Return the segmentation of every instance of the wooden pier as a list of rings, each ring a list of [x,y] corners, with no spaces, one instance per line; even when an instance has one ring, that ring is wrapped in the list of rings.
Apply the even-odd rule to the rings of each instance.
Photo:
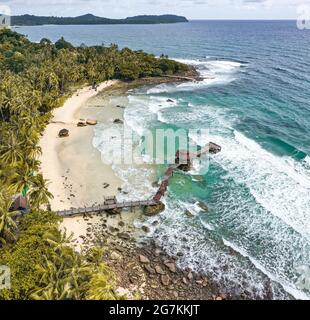
[[[104,212],[106,211],[118,209],[126,209],[142,207],[149,206],[154,206],[158,204],[153,200],[148,200],[144,201],[121,202],[113,204],[101,205],[90,207],[80,208],[76,209],[72,209],[60,211],[59,210],[58,214],[63,217],[72,217],[74,216],[87,214]]]
[[[215,154],[221,151],[221,147],[214,143],[210,142],[205,148],[203,148],[196,153],[192,153],[187,151],[177,151],[176,156],[176,163],[169,166],[164,175],[160,186],[158,190],[153,199],[149,200],[142,201],[120,202],[116,202],[116,197],[112,197],[106,198],[104,204],[91,207],[82,208],[59,211],[58,214],[63,217],[71,217],[88,214],[105,212],[106,211],[126,209],[136,208],[151,207],[155,207],[161,204],[161,200],[164,196],[167,190],[169,183],[169,178],[173,175],[174,171],[180,169],[187,170],[183,168],[190,168],[193,159],[201,157],[203,154],[208,153]]]

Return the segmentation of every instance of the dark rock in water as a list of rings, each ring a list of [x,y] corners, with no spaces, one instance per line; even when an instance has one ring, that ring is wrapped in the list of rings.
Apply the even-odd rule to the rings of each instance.
[[[198,202],[198,206],[204,211],[208,212],[209,210],[208,206],[204,203],[202,202]]]
[[[154,226],[158,226],[159,225],[159,221],[157,220],[156,220],[151,224]]]
[[[123,121],[120,119],[115,119],[114,122],[116,124],[123,124]]]
[[[196,175],[192,177],[197,181],[200,182],[204,181],[204,180],[203,176],[199,175]]]
[[[161,202],[158,203],[158,204],[150,206],[146,206],[144,210],[144,214],[148,216],[153,216],[158,214],[164,211],[165,209],[165,205]]]
[[[216,154],[220,152],[221,152],[222,149],[221,146],[218,145],[212,142],[210,142],[209,145],[209,153],[212,154]]]
[[[60,130],[58,135],[59,135],[60,138],[69,137],[69,130],[65,129],[61,129],[63,130]]]
[[[191,171],[192,167],[192,164],[190,163],[186,164],[182,164],[177,168],[182,171],[187,172]]]
[[[157,188],[161,185],[157,182],[153,182],[152,185],[153,188]]]
[[[171,99],[168,99],[167,102],[173,103],[175,102]]]
[[[186,210],[185,213],[186,216],[190,218],[192,218],[194,215],[188,210]]]
[[[150,232],[150,228],[146,226],[142,226],[142,229],[145,233],[149,233]]]

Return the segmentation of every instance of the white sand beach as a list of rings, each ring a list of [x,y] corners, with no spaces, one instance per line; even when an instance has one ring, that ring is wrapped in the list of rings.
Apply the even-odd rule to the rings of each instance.
[[[89,100],[105,89],[114,85],[118,81],[108,81],[101,84],[96,91],[91,89],[89,86],[77,91],[66,101],[64,105],[54,111],[52,122],[48,125],[40,142],[40,145],[42,149],[41,168],[44,178],[48,180],[48,187],[50,192],[55,196],[51,201],[51,208],[55,211],[69,209],[72,207],[82,207],[103,201],[104,197],[117,194],[117,189],[121,186],[121,182],[115,175],[110,165],[105,165],[101,160],[101,154],[92,146],[93,126],[81,127],[77,127],[81,111]],[[64,128],[69,130],[69,137],[65,138],[58,138],[59,131]],[[110,109],[106,114],[107,118],[113,116]]]
[[[100,152],[93,147],[94,126],[78,127],[77,123],[82,119],[98,119],[98,125],[112,125],[115,119],[123,119],[124,108],[118,106],[127,104],[126,98],[122,94],[118,95],[118,89],[123,88],[119,81],[108,81],[101,84],[96,91],[89,86],[75,92],[65,103],[62,107],[54,110],[51,122],[46,128],[40,143],[42,149],[41,164],[41,169],[44,179],[48,179],[48,189],[55,196],[50,202],[52,211],[59,211],[74,208],[79,208],[103,203],[106,196],[118,196],[123,182],[114,172],[111,165],[106,164],[102,161]],[[101,224],[103,216],[108,226],[117,227],[120,221],[126,225],[125,232],[128,228],[133,232],[139,234],[144,232],[133,227],[133,221],[141,218],[142,210],[133,210],[121,215],[95,215],[86,218],[81,216],[70,218],[64,218],[60,228],[67,231],[68,235],[73,234],[73,245],[79,252],[83,247],[84,239],[87,238],[87,231],[91,225]],[[59,138],[58,134],[61,129],[69,129],[69,137]],[[114,89],[105,94],[104,89]]]

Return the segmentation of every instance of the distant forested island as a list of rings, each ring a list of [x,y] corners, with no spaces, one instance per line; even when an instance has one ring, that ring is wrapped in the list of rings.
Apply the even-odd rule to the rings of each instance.
[[[31,15],[25,14],[27,15],[13,16],[11,18],[11,24],[15,26],[25,26],[48,25],[90,25],[113,24],[154,24],[173,23],[177,23],[188,22],[187,18],[182,16],[172,15],[141,15],[132,17],[128,17],[124,19],[112,19],[100,17],[90,14],[88,14],[76,17],[69,17],[39,16]]]

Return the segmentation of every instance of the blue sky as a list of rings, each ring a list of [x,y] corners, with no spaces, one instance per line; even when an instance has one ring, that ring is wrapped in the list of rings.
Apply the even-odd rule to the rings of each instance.
[[[169,13],[183,15],[191,19],[295,19],[298,17],[297,10],[300,5],[310,5],[310,0],[0,0],[0,5],[6,5],[10,7],[13,15],[22,14],[26,13],[40,15],[75,16],[87,13],[92,13],[99,16],[118,18],[141,14],[160,14]]]

